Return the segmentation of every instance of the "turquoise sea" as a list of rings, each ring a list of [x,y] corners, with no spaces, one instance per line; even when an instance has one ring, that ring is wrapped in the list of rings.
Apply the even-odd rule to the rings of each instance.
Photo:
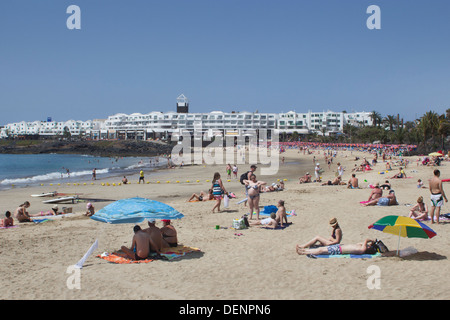
[[[13,186],[18,187],[37,185],[51,183],[64,183],[82,181],[91,181],[93,169],[96,169],[96,175],[98,179],[114,176],[137,174],[143,167],[146,171],[151,170],[161,165],[167,165],[167,161],[156,157],[120,157],[114,158],[83,155],[53,154],[0,154],[0,189],[7,189]]]

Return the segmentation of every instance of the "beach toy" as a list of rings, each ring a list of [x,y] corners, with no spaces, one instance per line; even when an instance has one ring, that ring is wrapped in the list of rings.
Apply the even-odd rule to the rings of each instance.
[[[282,179],[285,181],[287,181],[287,179]]]
[[[100,184],[103,186],[105,186],[105,184],[103,183]]]
[[[206,180],[206,182],[210,182],[210,180]]]
[[[216,225],[215,228],[216,230],[220,229],[220,225]]]
[[[115,183],[112,183],[112,186],[115,186]]]
[[[365,180],[364,178],[364,182],[367,182],[366,178]]]
[[[52,182],[51,184],[48,185],[53,186]]]
[[[227,178],[227,182],[230,182],[232,180],[228,179]]]
[[[159,181],[155,182],[159,184],[161,182]]]
[[[122,184],[119,182],[118,185],[119,186]]]
[[[176,183],[180,183],[181,182],[177,180]]]
[[[200,182],[200,180],[196,180],[196,182]]]
[[[85,182],[83,185],[87,185]]]
[[[187,183],[191,182],[189,181],[191,180],[186,180]]]
[[[170,181],[166,181],[166,183],[170,183]]]

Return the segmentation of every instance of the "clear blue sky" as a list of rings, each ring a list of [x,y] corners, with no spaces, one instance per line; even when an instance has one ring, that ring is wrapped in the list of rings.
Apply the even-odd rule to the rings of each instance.
[[[274,112],[294,110],[300,112],[329,110],[340,111],[377,111],[383,115],[398,114],[406,120],[412,120],[430,110],[443,114],[450,104],[450,1],[446,0],[339,0],[135,0],[131,1],[101,0],[13,0],[0,2],[0,125],[10,122],[44,120],[49,116],[55,121],[101,119],[119,112],[126,113],[160,111],[175,111],[177,96],[183,93],[189,98],[191,112],[227,111],[236,110]],[[68,30],[66,8],[73,3],[81,8],[81,30]],[[366,8],[373,3],[381,8],[381,30],[368,30]]]

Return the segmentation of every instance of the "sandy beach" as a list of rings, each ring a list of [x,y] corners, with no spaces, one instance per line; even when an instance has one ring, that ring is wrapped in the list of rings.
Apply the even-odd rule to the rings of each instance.
[[[260,194],[260,206],[275,205],[279,199],[285,200],[286,210],[295,210],[297,215],[287,219],[293,223],[283,230],[270,230],[254,227],[237,231],[231,228],[233,219],[238,218],[249,211],[244,205],[236,203],[243,198],[243,187],[237,179],[226,180],[225,165],[198,165],[160,171],[146,175],[147,184],[138,184],[138,174],[129,178],[131,184],[119,186],[120,177],[77,184],[48,185],[0,191],[0,212],[11,211],[26,200],[32,204],[28,210],[31,214],[51,209],[51,205],[42,203],[43,198],[32,198],[31,194],[55,191],[68,194],[77,193],[84,200],[74,204],[59,204],[60,207],[72,207],[74,214],[59,217],[43,223],[25,223],[13,228],[0,230],[2,286],[0,292],[0,299],[144,299],[233,300],[246,299],[267,300],[330,299],[448,299],[450,283],[444,272],[448,265],[450,234],[446,220],[437,225],[426,222],[438,235],[431,239],[417,239],[401,238],[400,249],[414,247],[418,252],[407,257],[378,257],[370,259],[312,259],[296,254],[295,244],[303,243],[318,235],[329,237],[331,232],[328,221],[335,216],[343,231],[343,244],[362,242],[366,238],[379,238],[392,250],[397,249],[398,237],[367,228],[374,222],[387,215],[407,216],[410,208],[421,194],[429,207],[429,189],[417,189],[417,180],[422,179],[427,187],[435,167],[417,166],[417,157],[411,157],[406,172],[410,179],[388,179],[398,171],[398,167],[384,174],[386,164],[381,161],[369,172],[356,172],[361,189],[350,190],[345,186],[323,186],[319,183],[298,184],[298,178],[308,171],[314,176],[314,155],[324,170],[322,181],[334,179],[338,161],[346,168],[342,179],[347,183],[356,162],[354,156],[372,158],[368,153],[339,151],[329,170],[324,160],[323,151],[316,150],[309,155],[293,149],[281,154],[286,158],[277,175],[261,176],[259,167],[255,175],[269,184],[285,178],[285,191]],[[177,230],[179,243],[202,250],[171,261],[158,260],[142,264],[114,264],[97,257],[100,253],[117,251],[123,245],[130,247],[133,234],[133,224],[112,225],[98,222],[82,215],[89,200],[97,210],[116,200],[137,196],[152,199],[166,203],[184,214],[184,219],[171,221]],[[211,213],[214,201],[198,202],[187,202],[191,194],[210,189],[212,176],[216,171],[220,173],[227,191],[236,193],[237,198],[230,201],[230,206],[219,213]],[[400,205],[387,207],[364,207],[359,203],[368,199],[371,190],[368,184],[383,183],[386,179],[390,180]],[[79,261],[97,238],[100,247],[87,259],[81,272],[80,289],[69,289],[67,268]],[[370,266],[378,266],[380,273],[380,289],[369,289]],[[450,178],[449,162],[443,162],[439,168],[443,179]],[[248,170],[249,164],[239,165],[238,176]],[[450,213],[450,204],[445,203],[441,213]],[[444,189],[450,194],[448,184],[444,183]]]

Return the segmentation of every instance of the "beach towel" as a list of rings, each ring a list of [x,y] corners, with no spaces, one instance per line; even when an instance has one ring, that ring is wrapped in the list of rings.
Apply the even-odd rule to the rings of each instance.
[[[51,221],[51,219],[45,218],[39,219],[33,218],[33,222],[37,224],[38,223],[42,223],[47,221]]]
[[[0,227],[0,229],[7,229],[14,228],[18,227],[18,225],[14,225],[12,226],[4,227]]]
[[[358,255],[354,254],[350,254],[330,255],[314,255],[310,254],[306,256],[309,258],[315,259],[318,258],[345,258],[364,259],[368,259],[378,257],[382,256],[381,255],[378,251],[376,254],[364,254]]]
[[[97,257],[113,263],[120,264],[148,263],[158,259],[154,256],[150,255],[148,259],[143,260],[139,260],[129,259],[126,254],[117,252],[110,253],[112,254],[105,253],[97,256]],[[201,249],[180,245],[172,248],[164,248],[161,256],[165,258],[165,260],[172,260],[183,256],[189,253],[199,251]]]

